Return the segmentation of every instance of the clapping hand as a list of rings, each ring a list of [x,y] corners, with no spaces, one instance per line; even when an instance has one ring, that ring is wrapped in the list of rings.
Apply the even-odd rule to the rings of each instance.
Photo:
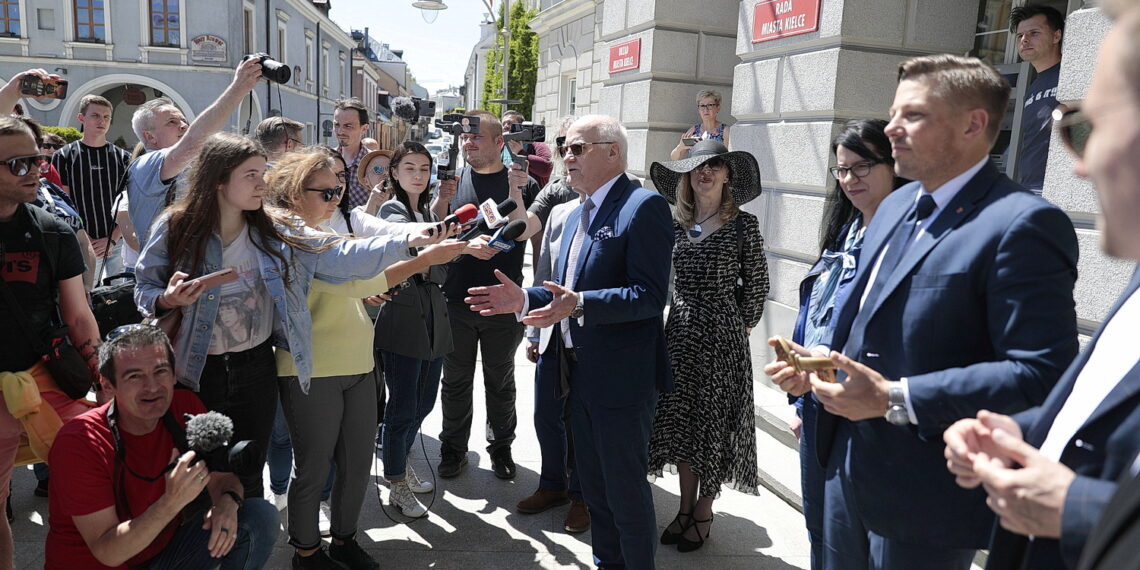
[[[554,295],[549,305],[529,311],[527,316],[523,318],[523,324],[543,328],[551,326],[570,316],[577,304],[577,293],[568,288],[550,281],[544,281],[543,286]]]
[[[988,494],[987,504],[998,516],[1002,527],[1014,533],[1045,538],[1059,538],[1061,533],[1061,517],[1068,490],[1077,475],[1068,467],[1044,456],[1037,449],[999,427],[992,431],[991,438],[998,455],[991,456],[983,452],[978,454],[974,462],[974,470]],[[1007,461],[1020,465],[1020,469],[1013,468]]]
[[[975,418],[966,418],[958,421],[949,427],[943,434],[943,439],[946,444],[944,455],[947,460],[947,468],[955,477],[958,485],[968,489],[977,487],[981,482],[974,470],[974,464],[981,453],[992,459],[999,459],[1004,467],[1011,467],[1011,460],[1001,454],[1000,449],[992,442],[992,431],[999,429],[1018,439],[1022,438],[1020,427],[1011,417],[981,409]]]

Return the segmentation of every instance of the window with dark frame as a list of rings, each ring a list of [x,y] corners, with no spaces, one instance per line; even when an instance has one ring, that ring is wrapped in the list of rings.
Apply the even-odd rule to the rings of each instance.
[[[0,12],[0,37],[8,37],[17,38],[21,36],[21,28],[19,0],[0,0],[0,8],[3,12]]]
[[[150,6],[151,38],[151,45],[159,47],[180,47],[180,21],[179,0],[149,0]]]
[[[105,21],[104,0],[75,0],[75,40],[80,42],[105,43]]]

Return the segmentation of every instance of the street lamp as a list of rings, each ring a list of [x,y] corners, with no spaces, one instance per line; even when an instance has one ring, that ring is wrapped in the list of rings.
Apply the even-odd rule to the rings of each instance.
[[[440,0],[420,0],[412,3],[413,7],[420,8],[422,16],[426,23],[434,23],[438,15],[438,11],[444,10],[448,8],[446,4]]]
[[[504,7],[504,23],[501,32],[503,47],[502,55],[503,83],[502,91],[503,97],[499,99],[492,99],[487,102],[498,103],[504,105],[521,104],[522,101],[509,99],[509,46],[510,24],[510,0],[502,0],[507,3]],[[412,3],[414,7],[420,8],[426,22],[428,11],[436,11],[448,8],[441,0],[420,0]],[[491,0],[482,0],[493,20],[494,11]],[[430,22],[434,21],[434,16]]]

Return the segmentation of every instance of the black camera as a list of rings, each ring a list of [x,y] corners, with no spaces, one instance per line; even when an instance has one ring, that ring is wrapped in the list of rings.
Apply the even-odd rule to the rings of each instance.
[[[437,179],[442,181],[454,178],[457,164],[459,136],[464,133],[478,133],[480,128],[480,120],[478,116],[469,116],[457,113],[449,113],[434,122],[436,127],[452,135],[451,144],[447,150],[439,154],[438,161]],[[434,101],[432,104],[434,109]]]
[[[243,61],[252,58],[258,58],[262,71],[262,76],[270,80],[284,85],[290,81],[292,72],[288,66],[278,61],[271,58],[267,53],[260,52],[253,54],[247,55],[243,57]]]
[[[540,124],[535,124],[531,122],[524,122],[522,123],[515,123],[511,125],[511,132],[503,135],[504,140],[509,141],[517,141],[525,143],[531,143],[545,140],[545,126]]]
[[[220,447],[208,452],[200,452],[196,451],[196,455],[204,461],[209,471],[214,472],[229,472],[241,475],[248,475],[254,473],[259,465],[257,444],[251,440],[243,440],[230,445]]]

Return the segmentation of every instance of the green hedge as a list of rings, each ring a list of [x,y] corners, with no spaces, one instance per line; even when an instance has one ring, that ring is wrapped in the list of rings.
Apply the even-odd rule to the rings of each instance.
[[[68,143],[78,140],[82,138],[82,134],[78,129],[71,127],[67,127],[47,126],[45,125],[40,128],[45,132],[53,133],[61,137]]]

